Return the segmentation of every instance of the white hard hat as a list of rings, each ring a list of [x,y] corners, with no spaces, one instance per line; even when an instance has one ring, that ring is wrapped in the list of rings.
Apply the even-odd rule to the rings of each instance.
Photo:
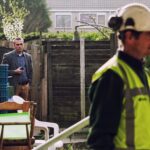
[[[119,10],[117,15],[116,17],[118,21],[115,23],[118,27],[115,29],[114,30],[118,31],[122,31],[130,29],[132,30],[139,31],[150,31],[150,9],[146,6],[142,4],[136,3],[131,3],[133,4],[129,4],[123,7]],[[111,27],[111,20],[110,18],[109,26]],[[113,17],[113,24],[115,21],[115,17]],[[115,26],[114,23],[113,25]]]

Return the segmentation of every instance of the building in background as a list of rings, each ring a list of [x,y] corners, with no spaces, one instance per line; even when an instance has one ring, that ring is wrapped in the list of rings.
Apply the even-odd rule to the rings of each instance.
[[[114,14],[115,10],[120,7],[126,4],[134,2],[137,2],[145,4],[149,7],[150,7],[150,0],[47,0],[47,2],[50,14],[50,17],[52,21],[52,25],[49,31],[54,32],[63,31],[67,32],[71,31],[75,31],[75,27],[79,25],[78,30],[83,31],[94,31],[95,29],[91,26],[82,26],[82,23],[80,22],[86,22],[87,24],[91,24],[101,26],[107,26],[107,22],[110,16],[110,15]]]

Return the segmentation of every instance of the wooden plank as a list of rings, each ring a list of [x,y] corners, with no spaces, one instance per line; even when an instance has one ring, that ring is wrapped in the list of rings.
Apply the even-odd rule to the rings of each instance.
[[[48,58],[47,63],[47,70],[48,68],[47,72],[47,76],[48,80],[47,79],[48,83],[48,120],[51,121],[53,120],[53,88],[52,83],[53,85],[53,80],[52,75],[53,77],[52,66],[52,56],[51,58],[52,54],[52,51],[50,43],[47,43],[47,47],[48,51],[47,50],[48,55],[47,53],[48,57],[47,55]]]
[[[44,75],[45,75],[43,79],[42,80],[42,84],[41,82],[42,88],[41,86],[42,90],[41,96],[42,102],[41,101],[42,105],[42,120],[47,120],[47,116],[48,112],[47,113],[48,106],[47,108],[48,104],[47,106],[48,102],[47,98],[48,100],[47,93],[47,73],[48,75],[47,70],[47,53],[45,53],[44,56],[44,65],[45,63],[44,68]]]
[[[32,91],[31,97],[32,101],[36,101],[38,105],[37,106],[38,114],[37,112],[37,116],[40,120],[41,118],[41,106],[40,91],[41,73],[40,68],[41,62],[40,55],[40,51],[41,47],[40,46],[35,44],[36,43],[32,43],[31,48],[32,50],[30,51],[32,56],[33,64],[33,73],[32,82],[31,93]]]

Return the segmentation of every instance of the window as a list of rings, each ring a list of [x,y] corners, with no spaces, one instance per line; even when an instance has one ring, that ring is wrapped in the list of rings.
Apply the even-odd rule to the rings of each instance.
[[[105,14],[98,14],[98,25],[106,25],[106,18]]]
[[[83,22],[90,24],[96,24],[97,20],[96,18],[96,14],[80,14],[80,21]],[[81,24],[82,24],[82,23],[81,22]]]
[[[71,14],[56,14],[56,28],[71,28]]]

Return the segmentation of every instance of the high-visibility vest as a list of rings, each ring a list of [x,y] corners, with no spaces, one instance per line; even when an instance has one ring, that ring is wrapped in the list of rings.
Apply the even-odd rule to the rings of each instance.
[[[139,77],[131,67],[123,61],[121,60],[116,56],[116,55],[112,58],[96,71],[92,78],[92,82],[94,82],[105,72],[109,69],[110,69],[117,73],[122,79],[124,83],[124,95],[123,104],[120,122],[118,130],[116,135],[114,139],[114,142],[116,149],[121,150],[150,150],[150,91],[141,81]],[[145,70],[146,78],[147,76],[148,85],[150,88],[150,76],[149,72]],[[115,101],[115,99],[112,100]]]

